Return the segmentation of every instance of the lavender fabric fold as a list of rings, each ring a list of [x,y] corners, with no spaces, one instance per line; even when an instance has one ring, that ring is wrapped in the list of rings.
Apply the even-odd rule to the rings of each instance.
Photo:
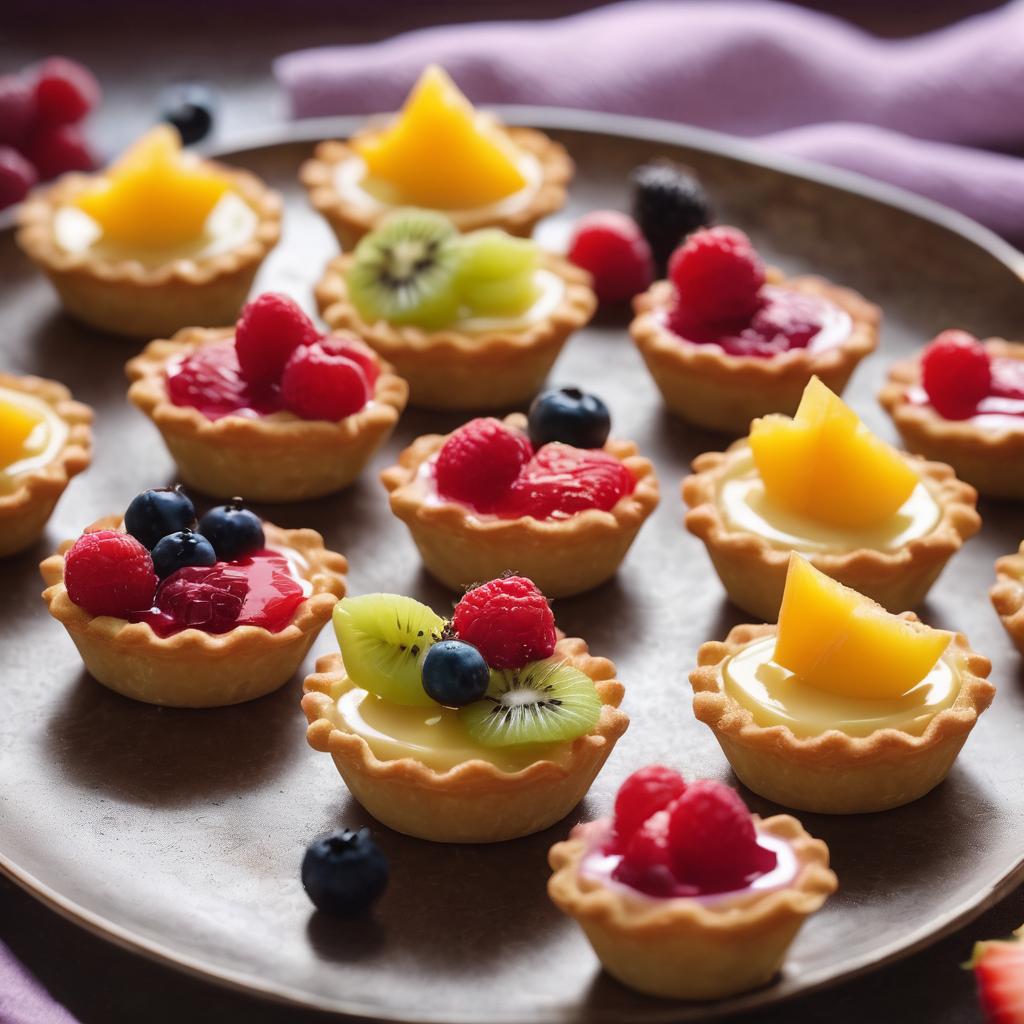
[[[0,941],[0,1024],[76,1024],[75,1018],[62,1007],[53,1001],[37,980],[24,969],[5,945]]]
[[[273,66],[296,118],[395,109],[426,62],[441,62],[475,102],[544,104],[664,118],[754,138],[777,150],[872,175],[955,207],[1012,239],[1024,241],[1024,160],[995,150],[1024,151],[1024,0],[912,39],[880,40],[828,15],[765,0],[749,2],[647,0],[617,4],[551,21],[486,23],[428,28],[369,45],[323,47],[283,55]]]

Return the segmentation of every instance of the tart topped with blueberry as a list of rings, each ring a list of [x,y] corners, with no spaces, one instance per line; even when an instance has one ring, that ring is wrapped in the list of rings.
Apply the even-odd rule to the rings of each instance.
[[[147,490],[133,499],[123,516],[101,518],[76,540],[67,542],[39,567],[48,588],[42,593],[51,615],[67,629],[92,677],[120,694],[143,702],[180,707],[215,707],[250,700],[275,690],[294,674],[344,589],[345,558],[326,549],[315,530],[285,530],[262,520],[238,501],[210,509],[197,521],[193,504],[180,488]]]
[[[610,414],[598,397],[572,387],[543,392],[532,404],[528,418],[516,413],[503,420],[478,417],[446,436],[424,434],[400,454],[398,463],[381,473],[393,513],[406,524],[429,572],[454,590],[511,569],[528,575],[551,597],[566,596],[594,588],[614,575],[641,527],[658,503],[658,483],[651,462],[639,455],[635,444],[609,438]]]
[[[751,814],[736,791],[714,780],[687,781],[671,768],[653,765],[633,773],[618,790],[613,817],[575,826],[568,839],[551,847],[548,892],[556,907],[579,922],[605,969],[625,985],[650,995],[676,999],[721,999],[768,983],[780,968],[789,947],[806,918],[818,910],[837,886],[825,843],[808,835],[796,819],[783,814],[764,819]]]
[[[562,207],[574,167],[563,147],[535,129],[503,126],[494,116],[476,111],[443,69],[433,64],[425,69],[396,118],[371,122],[347,142],[323,141],[299,172],[314,207],[327,219],[343,249],[349,249],[395,207],[416,206],[445,211],[461,231],[496,226],[516,235],[529,236],[538,220]]]
[[[929,458],[940,458],[954,467],[960,477],[975,486],[983,496],[1024,500],[1024,475],[1019,471],[1024,454],[1024,344],[991,338],[983,342],[961,329],[942,332],[924,349],[919,358],[894,364],[878,399],[894,423],[908,448]]]
[[[349,485],[391,433],[406,403],[407,384],[358,337],[343,331],[324,335],[289,297],[266,292],[248,303],[234,329],[187,328],[168,340],[153,341],[125,367],[132,382],[128,398],[157,424],[186,484],[222,498],[241,493],[262,501],[298,501],[327,494]]]
[[[815,375],[837,393],[841,393],[858,363],[877,346],[881,311],[855,292],[814,276],[789,278],[766,268],[745,234],[735,228],[722,226],[695,231],[670,258],[667,281],[659,281],[635,300],[631,334],[669,408],[682,418],[701,427],[735,434],[744,432],[752,419],[771,413],[794,414],[807,381]]]
[[[96,175],[68,174],[24,204],[19,213],[18,244],[48,276],[69,313],[93,327],[115,334],[152,337],[194,323],[229,324],[236,316],[261,262],[280,238],[281,199],[251,174],[184,153],[176,130],[164,124],[151,130],[106,171]]]
[[[496,842],[538,832],[564,817],[585,794],[629,721],[618,707],[624,692],[611,661],[590,656],[584,640],[559,636],[546,596],[528,578],[507,575],[467,591],[449,621],[410,597],[375,593],[343,600],[335,607],[334,622],[341,653],[319,658],[316,674],[307,677],[302,705],[310,724],[306,735],[312,748],[331,754],[350,792],[372,815],[391,828],[421,838],[444,842]]]

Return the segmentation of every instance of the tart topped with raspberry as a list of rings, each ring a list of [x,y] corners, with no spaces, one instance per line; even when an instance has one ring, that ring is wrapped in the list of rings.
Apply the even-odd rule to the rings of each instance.
[[[125,366],[132,383],[127,396],[158,426],[186,484],[221,498],[243,493],[256,500],[290,502],[328,494],[349,485],[391,433],[406,403],[407,384],[359,338],[347,332],[322,333],[290,298],[276,293],[264,293],[248,303],[234,329],[187,328],[168,340],[155,340]]]
[[[18,244],[50,279],[68,312],[92,327],[114,334],[151,337],[195,323],[222,325],[234,320],[259,266],[280,237],[281,199],[251,174],[184,153],[177,130],[165,124],[152,129],[107,170],[98,175],[68,174],[24,204],[19,213]]]
[[[326,549],[315,530],[285,530],[262,520],[238,500],[210,509],[197,521],[193,503],[179,487],[142,491],[121,516],[108,516],[91,525],[76,541],[68,541],[39,567],[48,588],[42,593],[51,615],[65,626],[92,677],[120,694],[143,702],[180,707],[215,707],[247,701],[276,690],[294,674],[339,597],[344,595],[345,558]]]
[[[346,143],[334,140],[321,143],[299,173],[313,206],[327,219],[343,250],[350,248],[396,206],[417,206],[445,211],[461,231],[497,226],[515,235],[529,236],[538,220],[562,207],[574,167],[563,147],[536,130],[502,125],[494,116],[477,112],[443,69],[433,64],[425,69],[396,118],[372,121]]]
[[[795,818],[781,814],[764,820],[750,813],[736,790],[714,780],[686,781],[673,769],[654,764],[633,773],[618,790],[613,817],[575,826],[568,840],[555,844],[550,851],[549,896],[558,908],[579,922],[605,969],[625,985],[650,995],[676,999],[720,999],[766,984],[780,968],[789,947],[806,918],[819,909],[837,886],[825,843],[809,836]]]
[[[658,483],[651,462],[640,456],[634,443],[609,438],[610,414],[601,399],[574,387],[543,392],[532,404],[528,417],[477,418],[448,435],[425,435],[417,439],[380,478],[390,493],[391,511],[406,524],[429,572],[455,591],[477,580],[512,570],[526,574],[551,597],[568,596],[594,588],[614,575],[641,527],[658,503]]]
[[[983,342],[963,330],[946,330],[936,337],[916,359],[895,363],[878,398],[910,450],[931,458],[940,458],[954,467],[958,475],[989,497],[1024,500],[1024,478],[1019,470],[1024,454],[1024,344],[991,338]]]
[[[695,231],[670,257],[667,281],[659,281],[635,300],[631,334],[669,408],[682,418],[701,427],[736,434],[744,432],[752,419],[771,413],[794,414],[810,377],[816,376],[837,393],[841,393],[858,363],[877,346],[881,315],[878,308],[853,291],[812,276],[790,278],[765,267],[746,235],[735,228],[723,226]]]
[[[310,723],[306,737],[313,748],[331,754],[350,792],[375,818],[400,832],[440,842],[498,842],[542,830],[565,816],[587,791],[629,721],[618,708],[623,692],[611,661],[590,656],[584,641],[559,635],[545,595],[526,577],[504,576],[468,590],[448,621],[411,597],[372,593],[339,601],[333,613],[341,653],[319,659],[316,673],[307,678],[302,706]]]

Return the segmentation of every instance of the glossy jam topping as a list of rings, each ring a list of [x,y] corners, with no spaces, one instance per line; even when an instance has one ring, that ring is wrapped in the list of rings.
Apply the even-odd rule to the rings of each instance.
[[[1024,360],[1006,357],[992,357],[991,362],[991,384],[989,394],[978,402],[974,413],[964,421],[984,430],[1024,430]],[[916,386],[908,389],[907,398],[912,404],[925,406],[930,404],[928,396],[922,387]]]
[[[16,478],[21,474],[40,467],[55,458],[67,436],[67,426],[63,419],[45,402],[35,397],[13,389],[0,388],[0,494],[16,486]]]
[[[283,408],[279,387],[275,384],[262,389],[254,389],[243,377],[232,338],[222,342],[202,347],[185,357],[172,361],[167,367],[167,391],[173,404],[195,408],[210,420],[216,420],[229,415],[254,418],[271,414]]]

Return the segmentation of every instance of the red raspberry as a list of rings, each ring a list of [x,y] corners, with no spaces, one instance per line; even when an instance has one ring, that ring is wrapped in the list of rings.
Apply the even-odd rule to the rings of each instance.
[[[40,180],[48,180],[69,171],[90,171],[96,166],[95,156],[79,128],[73,125],[42,126],[32,133],[25,147],[25,155],[34,166]]]
[[[554,652],[556,641],[554,617],[546,598],[531,580],[517,575],[498,579],[469,590],[455,607],[453,621],[458,638],[476,647],[490,667],[500,669],[516,669],[531,661],[547,658]]]
[[[765,281],[765,270],[760,258],[745,234],[737,229],[723,226],[695,231],[669,260],[669,277],[677,292],[678,310],[676,316],[696,325],[711,323],[740,323],[749,320],[758,309],[760,302],[759,292]]]
[[[976,412],[978,403],[989,394],[992,386],[992,369],[990,356],[978,339],[963,330],[947,330],[938,335],[925,350],[921,359],[922,384],[932,405],[944,418],[954,420],[968,418]]]
[[[680,890],[680,885],[673,872],[672,855],[669,839],[670,811],[663,810],[655,813],[644,821],[640,827],[630,838],[624,849],[622,858],[611,874],[613,879],[652,896],[667,897],[687,894]]]
[[[58,56],[45,59],[35,71],[35,96],[38,121],[46,125],[64,125],[77,123],[98,104],[101,94],[100,86],[93,74],[81,64],[67,58]]]
[[[281,392],[284,406],[304,419],[338,421],[357,412],[364,407],[372,394],[361,365],[346,356],[330,352],[318,343],[296,348],[287,362],[281,380]]]
[[[362,369],[371,393],[380,374],[380,360],[376,353],[356,335],[345,332],[336,332],[321,338],[320,344],[324,351],[337,355],[342,355],[357,363]]]
[[[507,517],[533,516],[538,519],[563,518],[588,509],[608,510],[635,488],[635,481],[631,473],[619,460],[599,449],[579,449],[554,441],[540,448],[510,487],[505,498],[496,509],[498,514]]]
[[[236,326],[235,344],[242,373],[249,382],[258,387],[267,387],[278,382],[289,358],[296,348],[318,342],[320,335],[313,323],[294,301],[281,294],[267,291],[245,305]]]
[[[0,76],[0,143],[8,145],[19,146],[23,145],[28,137],[35,118],[35,99],[33,90],[25,80],[15,75]]]
[[[35,169],[18,151],[4,144],[0,148],[0,210],[23,200],[37,180]]]
[[[468,422],[449,436],[440,450],[435,463],[435,476],[438,493],[443,497],[470,504],[480,511],[491,511],[503,497],[533,453],[529,440],[520,432],[493,418],[478,418]]]
[[[222,633],[231,630],[237,623],[249,591],[249,580],[243,571],[235,571],[223,566],[208,567],[187,567],[179,570],[165,579],[157,593],[156,606],[180,628],[196,628],[208,633]]]
[[[651,765],[635,772],[625,780],[618,792],[615,803],[614,818],[615,835],[618,843],[625,843],[653,814],[664,809],[684,792],[686,785],[681,775],[674,770],[660,765]]]
[[[65,554],[64,581],[70,600],[94,616],[106,615],[125,618],[132,613],[149,610],[152,606],[158,582],[149,551],[131,535],[108,530],[83,534]]]
[[[595,211],[584,216],[577,223],[570,242],[568,259],[592,274],[594,289],[601,303],[617,303],[627,301],[650,285],[655,275],[651,248],[636,223],[627,215],[614,211]]]

